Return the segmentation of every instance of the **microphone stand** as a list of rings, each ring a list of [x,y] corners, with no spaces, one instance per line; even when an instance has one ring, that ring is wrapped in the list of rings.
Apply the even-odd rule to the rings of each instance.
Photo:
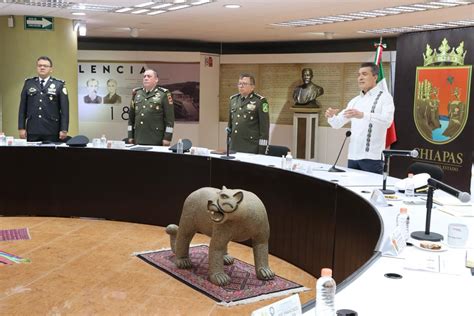
[[[443,236],[440,234],[434,232],[430,232],[430,228],[431,216],[433,200],[434,187],[430,185],[429,184],[428,189],[426,207],[427,211],[426,216],[425,231],[417,231],[410,234],[413,239],[422,240],[435,241],[439,241],[443,240]]]
[[[335,167],[337,163],[343,148],[344,148],[345,142],[348,136],[347,135],[344,139],[343,143],[341,147],[336,160],[334,164],[328,171],[329,172],[346,172],[345,170],[341,169]]]
[[[390,157],[389,155],[384,155],[383,177],[383,184],[381,192],[384,194],[393,194],[396,192],[393,190],[387,190],[386,188],[386,184],[388,176],[389,171]]]
[[[220,158],[228,160],[235,159],[235,156],[231,156],[229,155],[230,149],[231,138],[231,134],[228,130],[227,132],[226,143],[226,155],[224,156],[220,156]]]

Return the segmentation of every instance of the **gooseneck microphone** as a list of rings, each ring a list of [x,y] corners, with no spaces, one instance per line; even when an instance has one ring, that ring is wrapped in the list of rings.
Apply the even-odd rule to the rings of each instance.
[[[418,151],[414,149],[415,150],[383,150],[383,155],[387,157],[392,156],[406,156],[414,158],[418,157],[419,153]]]
[[[440,189],[458,198],[462,202],[469,202],[471,198],[469,193],[460,191],[440,181],[433,178],[429,178],[427,182],[428,182],[428,189],[426,207],[427,211],[426,214],[425,231],[416,231],[411,234],[412,238],[419,240],[438,241],[443,240],[443,236],[440,234],[434,232],[430,232],[430,228],[431,216],[433,200],[433,194],[435,189]]]
[[[433,178],[429,178],[428,181],[428,185],[433,187],[435,189],[440,189],[458,198],[461,202],[466,203],[470,201],[471,197],[469,193],[460,191],[455,188],[448,185],[440,181]]]
[[[226,154],[225,156],[221,156],[220,158],[229,160],[231,159],[235,159],[235,157],[229,155],[230,151],[231,136],[232,130],[231,128],[227,127],[225,128],[226,134]]]
[[[384,150],[382,151],[384,164],[383,167],[383,181],[382,190],[383,194],[394,194],[395,192],[394,190],[390,190],[386,189],[386,184],[389,173],[389,169],[390,159],[391,156],[402,156],[416,158],[419,154],[417,150],[393,150],[389,149],[391,150]]]
[[[336,160],[333,165],[328,171],[329,172],[344,172],[346,171],[335,167],[337,163],[343,149],[347,138],[351,136],[351,131],[347,131],[345,135],[345,137],[339,152],[337,157]]]

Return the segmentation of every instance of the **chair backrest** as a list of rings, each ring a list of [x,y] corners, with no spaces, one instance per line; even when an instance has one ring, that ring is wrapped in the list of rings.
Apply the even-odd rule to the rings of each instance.
[[[280,157],[282,156],[286,156],[287,154],[290,150],[289,148],[285,146],[273,145],[268,145],[266,149],[265,155]]]
[[[433,178],[437,180],[442,181],[444,176],[444,173],[442,169],[437,165],[419,162],[415,162],[408,167],[408,173],[418,174],[421,173],[427,173]]]

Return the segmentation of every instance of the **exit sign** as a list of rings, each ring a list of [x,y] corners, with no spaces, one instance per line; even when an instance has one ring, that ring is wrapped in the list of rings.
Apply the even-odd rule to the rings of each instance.
[[[25,29],[46,30],[53,30],[54,28],[54,18],[52,17],[32,16],[26,16],[25,15],[24,20]]]

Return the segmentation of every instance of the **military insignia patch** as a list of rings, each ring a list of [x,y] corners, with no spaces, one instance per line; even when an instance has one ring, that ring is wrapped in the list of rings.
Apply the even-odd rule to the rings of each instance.
[[[256,106],[255,102],[252,102],[252,101],[248,104],[247,105],[247,109],[251,111],[255,110]]]
[[[266,102],[262,104],[262,110],[265,114],[266,113],[269,111],[269,104]]]
[[[63,86],[62,93],[65,95],[67,95],[67,89],[64,87]]]
[[[173,104],[173,100],[171,95],[172,94],[168,92],[167,95],[168,101],[171,106]]]
[[[56,87],[54,83],[53,82],[50,86],[50,88],[54,89]]]
[[[29,87],[29,92],[32,93],[36,92],[37,91],[36,88],[32,87],[30,89]]]

